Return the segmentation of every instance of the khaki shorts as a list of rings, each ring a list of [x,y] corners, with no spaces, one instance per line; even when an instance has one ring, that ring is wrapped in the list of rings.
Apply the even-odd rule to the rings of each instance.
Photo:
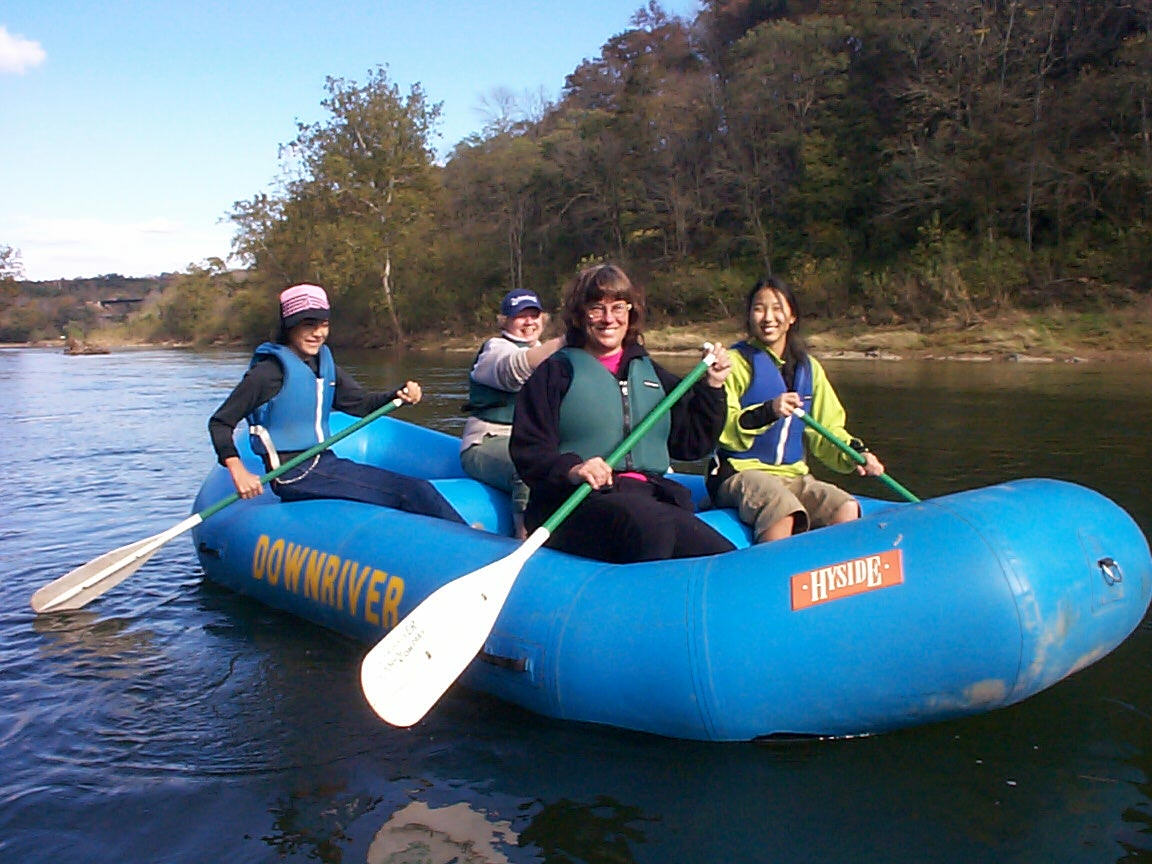
[[[738,472],[723,482],[717,491],[714,503],[716,507],[729,507],[737,509],[741,520],[752,527],[754,535],[758,538],[764,535],[770,526],[790,515],[797,516],[793,533],[800,533],[810,528],[831,524],[836,513],[844,504],[855,500],[851,495],[837,486],[816,479],[809,475],[794,477],[782,477],[762,470],[746,470]]]

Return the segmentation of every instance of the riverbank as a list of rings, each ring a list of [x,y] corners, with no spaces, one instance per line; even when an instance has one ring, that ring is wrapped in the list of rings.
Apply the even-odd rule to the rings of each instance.
[[[918,326],[898,325],[872,326],[859,321],[806,319],[803,323],[804,338],[813,354],[825,359],[896,360],[908,359],[977,362],[1099,362],[1152,363],[1152,298],[1137,306],[1094,313],[1057,311],[1038,313],[1013,312],[966,321],[943,320]],[[697,350],[705,340],[729,345],[745,336],[743,320],[731,319],[713,323],[651,328],[645,334],[646,347],[654,353],[685,353]],[[415,340],[412,344],[452,351],[475,351],[487,334],[464,336],[438,334]]]
[[[1114,362],[1152,364],[1152,297],[1134,305],[1095,312],[1048,310],[1041,312],[1015,311],[965,320],[946,319],[917,325],[875,325],[843,320],[804,319],[803,332],[811,352],[821,359],[898,360],[942,360],[968,362]],[[744,336],[743,320],[734,318],[701,324],[655,327],[646,331],[646,346],[654,353],[674,354],[695,352],[705,340],[729,345]],[[410,334],[406,347],[411,350],[436,350],[473,353],[492,332],[459,333],[442,331]],[[90,332],[84,344],[112,351],[195,347],[189,344],[165,342],[143,344],[126,340],[116,329]],[[0,348],[38,347],[64,349],[63,340],[32,343],[0,343]],[[237,343],[238,350],[251,347]]]

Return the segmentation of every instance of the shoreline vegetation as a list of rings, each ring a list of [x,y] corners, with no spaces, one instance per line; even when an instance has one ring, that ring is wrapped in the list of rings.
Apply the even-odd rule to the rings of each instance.
[[[822,359],[898,361],[903,360],[928,360],[966,362],[1117,362],[1152,364],[1152,298],[1130,306],[1093,312],[1050,310],[1043,312],[1013,311],[966,321],[947,319],[919,325],[877,325],[859,322],[805,318],[803,332],[811,353]],[[90,331],[81,350],[66,351],[65,339],[0,343],[0,348],[56,348],[74,355],[168,348],[229,347],[244,350],[253,346],[244,341],[214,341],[208,346],[173,340],[141,341],[113,326]],[[744,337],[743,321],[735,318],[691,324],[656,326],[646,332],[647,349],[656,354],[689,354],[710,339],[728,345]],[[334,347],[389,350],[473,352],[495,329],[470,333],[434,332],[411,333],[402,348],[343,343]]]
[[[1152,336],[1152,100],[1152,16],[1145,5],[1107,0],[1022,4],[801,4],[706,0],[692,19],[671,15],[653,1],[566,77],[558,100],[544,104],[499,100],[487,126],[437,159],[434,147],[441,106],[417,83],[404,94],[381,65],[360,81],[328,77],[320,118],[282,147],[281,179],[232,207],[232,252],[242,269],[212,257],[179,273],[23,282],[18,251],[0,243],[0,341],[53,340],[62,334],[93,346],[148,345],[253,346],[267,336],[279,291],[299,281],[324,285],[339,316],[337,347],[473,351],[494,329],[493,312],[508,289],[531,287],[552,307],[575,272],[595,262],[614,261],[648,294],[647,346],[654,352],[693,352],[705,338],[728,343],[742,336],[746,291],[766,273],[783,277],[799,294],[806,338],[815,356],[834,358],[1148,362]]]
[[[808,318],[803,321],[803,335],[811,353],[820,359],[898,361],[903,359],[966,362],[1115,362],[1152,364],[1152,301],[1137,307],[1094,313],[1058,311],[1036,314],[1012,312],[968,322],[945,320],[918,327]],[[728,346],[746,336],[742,319],[730,319],[722,321],[650,328],[645,332],[646,346],[654,354],[694,353],[708,339]],[[475,351],[490,332],[467,337],[427,336],[423,344],[419,340],[408,347],[452,351]]]

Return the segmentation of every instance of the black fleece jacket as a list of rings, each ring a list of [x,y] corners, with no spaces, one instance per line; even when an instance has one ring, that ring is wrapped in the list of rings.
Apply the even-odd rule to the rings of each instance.
[[[560,405],[571,384],[571,365],[559,355],[553,355],[538,367],[522,388],[517,399],[510,445],[510,452],[519,475],[532,491],[529,507],[533,511],[543,508],[550,512],[578,487],[568,480],[568,471],[583,460],[577,453],[560,451],[559,420]],[[702,378],[671,408],[671,430],[668,442],[669,455],[675,460],[692,460],[703,458],[713,450],[725,420],[726,404],[724,389],[709,386]],[[626,345],[617,378],[625,381],[630,362],[649,355],[641,345]],[[682,379],[652,361],[665,392],[670,392]],[[620,430],[620,440],[631,430]],[[650,477],[656,482],[673,482]]]

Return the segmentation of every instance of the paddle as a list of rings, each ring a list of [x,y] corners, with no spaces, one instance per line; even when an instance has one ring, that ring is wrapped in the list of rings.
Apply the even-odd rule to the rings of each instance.
[[[367,653],[361,667],[361,685],[368,702],[379,716],[392,725],[408,727],[420,720],[470,663],[484,645],[525,562],[592,491],[585,482],[511,554],[484,567],[444,584],[418,605]],[[605,460],[613,468],[706,371],[714,359],[711,345],[705,345],[707,355],[647,415]]]
[[[801,409],[797,408],[793,411],[794,415],[798,416],[808,425],[836,446],[858,464],[863,465],[867,462],[865,457],[835,436],[832,432]],[[886,473],[877,477],[909,502],[916,503],[921,500]]]
[[[32,607],[37,613],[78,609],[105,593],[133,574],[162,546],[173,538],[194,527],[238,500],[240,494],[234,493],[158,534],[129,544],[107,553],[73,570],[36,591],[31,599]],[[402,404],[402,399],[396,398],[323,441],[294,457],[259,478],[261,483],[267,483],[321,452]]]

